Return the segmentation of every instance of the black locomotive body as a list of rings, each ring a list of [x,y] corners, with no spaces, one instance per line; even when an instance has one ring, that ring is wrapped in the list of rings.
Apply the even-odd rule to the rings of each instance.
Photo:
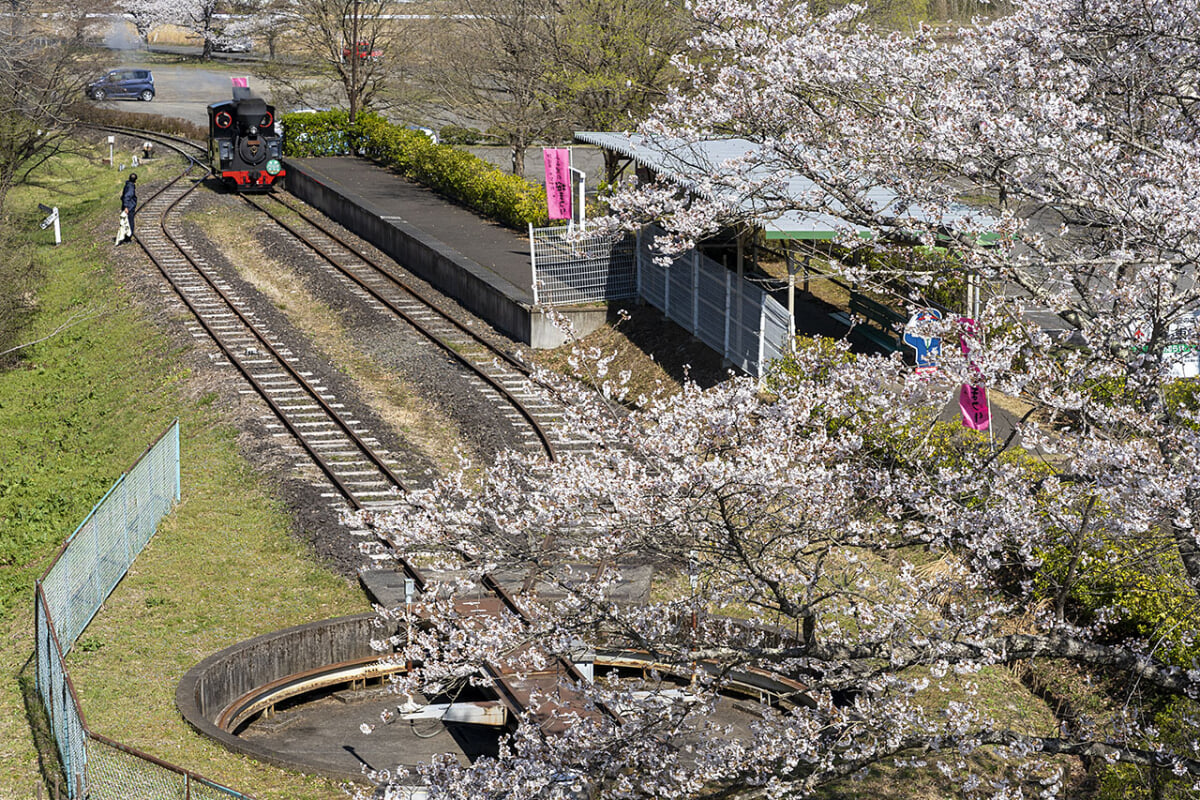
[[[208,105],[209,133],[209,149],[212,171],[227,185],[236,191],[269,191],[277,179],[285,175],[281,160],[283,140],[276,127],[275,109],[260,98],[250,94],[248,89],[235,87],[233,100]]]

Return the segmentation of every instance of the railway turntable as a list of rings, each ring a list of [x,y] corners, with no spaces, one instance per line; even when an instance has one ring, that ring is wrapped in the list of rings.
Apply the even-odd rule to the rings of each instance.
[[[445,683],[420,696],[392,692],[388,678],[406,673],[406,664],[374,649],[390,636],[403,638],[403,630],[383,631],[374,613],[314,622],[248,640],[209,657],[189,671],[175,692],[177,705],[191,726],[230,749],[282,767],[358,781],[385,773],[394,779],[398,768],[414,773],[416,764],[448,755],[464,764],[497,752],[503,735],[515,729],[516,720],[528,712],[543,731],[554,734],[581,720],[606,713],[620,721],[622,708],[597,708],[571,686],[600,678],[628,681],[632,693],[686,699],[689,679],[645,653],[628,650],[582,649],[576,662],[549,658],[543,669],[518,671],[502,666],[487,666],[483,684],[464,678]],[[715,719],[734,736],[746,736],[767,707],[785,709],[808,702],[803,684],[766,672],[748,671],[737,675],[717,703]],[[485,626],[504,610],[505,600],[497,596],[486,596],[461,604],[463,616]],[[712,735],[708,726],[694,735]]]

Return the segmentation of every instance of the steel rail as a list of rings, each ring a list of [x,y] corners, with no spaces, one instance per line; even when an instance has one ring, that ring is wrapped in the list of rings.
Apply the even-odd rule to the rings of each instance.
[[[398,489],[408,491],[402,482],[370,447],[366,445],[341,417],[271,344],[168,229],[168,217],[196,188],[198,181],[168,202],[156,221],[164,237],[266,350],[310,396],[343,432]],[[354,492],[336,474],[332,466],[306,440],[279,405],[226,344],[183,290],[172,278],[168,269],[142,240],[137,242],[192,314],[197,323],[272,410],[275,415],[348,502],[360,511],[365,507]],[[349,273],[293,228],[242,195],[252,205],[256,206],[399,316],[438,344],[509,399],[536,430],[552,460],[554,456],[553,448],[542,428],[510,393],[444,342]],[[498,355],[528,378],[527,368],[445,314],[348,243],[296,211],[318,230],[375,269],[394,284],[474,339],[487,350]],[[190,160],[188,168],[157,191],[143,204],[144,208],[159,198],[187,176],[200,161],[182,152],[180,144],[200,150],[205,149],[193,142],[161,134],[128,130],[118,132],[157,140]],[[482,582],[500,602],[527,625],[529,617],[498,579],[490,573],[483,573]],[[428,581],[419,569],[393,548],[393,555],[403,570],[409,573],[420,591],[425,591]],[[555,655],[554,660],[576,681],[584,677],[569,659]],[[599,704],[603,711],[620,721],[621,715],[605,704]],[[494,673],[501,695],[508,692],[501,676]],[[109,740],[104,740],[116,746],[125,747]]]
[[[362,440],[320,394],[257,329],[228,296],[196,262],[181,243],[167,229],[168,215],[196,188],[195,184],[169,203],[156,220],[164,236],[208,286],[226,305],[251,334],[288,374],[315,402],[333,423],[389,482],[402,491],[408,491],[403,482],[373,449]],[[172,279],[168,269],[140,238],[138,243],[211,339],[271,409],[274,414],[335,487],[354,508],[360,510],[366,507],[354,490],[337,475],[333,467],[306,439],[285,412],[221,338],[186,294]],[[161,189],[154,193],[143,207],[157,199],[191,172],[196,162],[192,158],[192,165]]]
[[[533,373],[527,364],[489,342],[469,327],[441,311],[421,292],[392,274],[369,255],[351,243],[316,217],[282,200],[277,195],[266,195],[272,200],[288,209],[300,217],[308,224],[375,269],[402,291],[429,307],[459,331],[475,341],[481,346],[493,352],[513,368],[528,377]]]
[[[363,441],[319,393],[257,329],[228,296],[195,261],[167,228],[167,216],[195,187],[193,186],[176,200],[163,212],[160,222],[164,234],[202,277],[208,285],[228,306],[235,315],[288,373],[290,377],[300,385],[343,433],[349,438],[378,470],[401,491],[408,491],[402,481],[373,449]],[[276,401],[272,399],[251,373],[220,340],[191,303],[185,299],[184,301],[197,317],[200,323],[219,345],[229,361],[235,365],[268,404],[284,424],[336,486],[358,510],[364,507],[358,497],[335,473],[332,466],[303,437]],[[163,266],[151,255],[151,257],[165,274]],[[149,255],[149,250],[143,244],[143,248]]]
[[[197,163],[199,159],[182,151],[183,146],[192,148],[205,155],[209,154],[207,146],[196,142],[185,137],[154,131],[149,131],[107,123],[84,123],[87,127],[112,133],[145,140],[156,140],[157,144],[162,144],[175,151],[193,163]]]
[[[458,363],[475,374],[505,398],[512,407],[517,410],[535,432],[551,461],[557,460],[555,449],[543,427],[517,397],[476,363],[456,350],[454,346],[408,314],[335,259],[287,221],[260,205],[257,200],[243,195],[245,201],[264,213],[381,304],[438,346]],[[301,217],[304,221],[367,265],[391,284],[472,340],[490,354],[500,358],[526,378],[530,378],[531,372],[529,368],[438,308],[418,292],[397,278],[375,260],[302,211],[272,196],[272,200]]]

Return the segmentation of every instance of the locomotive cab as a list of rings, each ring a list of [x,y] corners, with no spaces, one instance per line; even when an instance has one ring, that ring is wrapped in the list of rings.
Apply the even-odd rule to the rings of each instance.
[[[268,191],[277,179],[285,174],[281,163],[282,139],[276,131],[274,109],[262,99],[249,94],[248,90],[237,87],[233,99],[208,106],[210,153],[213,171],[227,185],[237,191]]]

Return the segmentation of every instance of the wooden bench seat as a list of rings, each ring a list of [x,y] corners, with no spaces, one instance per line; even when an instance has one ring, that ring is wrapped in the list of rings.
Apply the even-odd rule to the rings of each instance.
[[[892,309],[857,292],[851,292],[849,302],[849,313],[861,317],[866,321],[853,327],[853,332],[861,336],[887,352],[892,352],[900,348],[903,328],[907,321],[905,317]]]

